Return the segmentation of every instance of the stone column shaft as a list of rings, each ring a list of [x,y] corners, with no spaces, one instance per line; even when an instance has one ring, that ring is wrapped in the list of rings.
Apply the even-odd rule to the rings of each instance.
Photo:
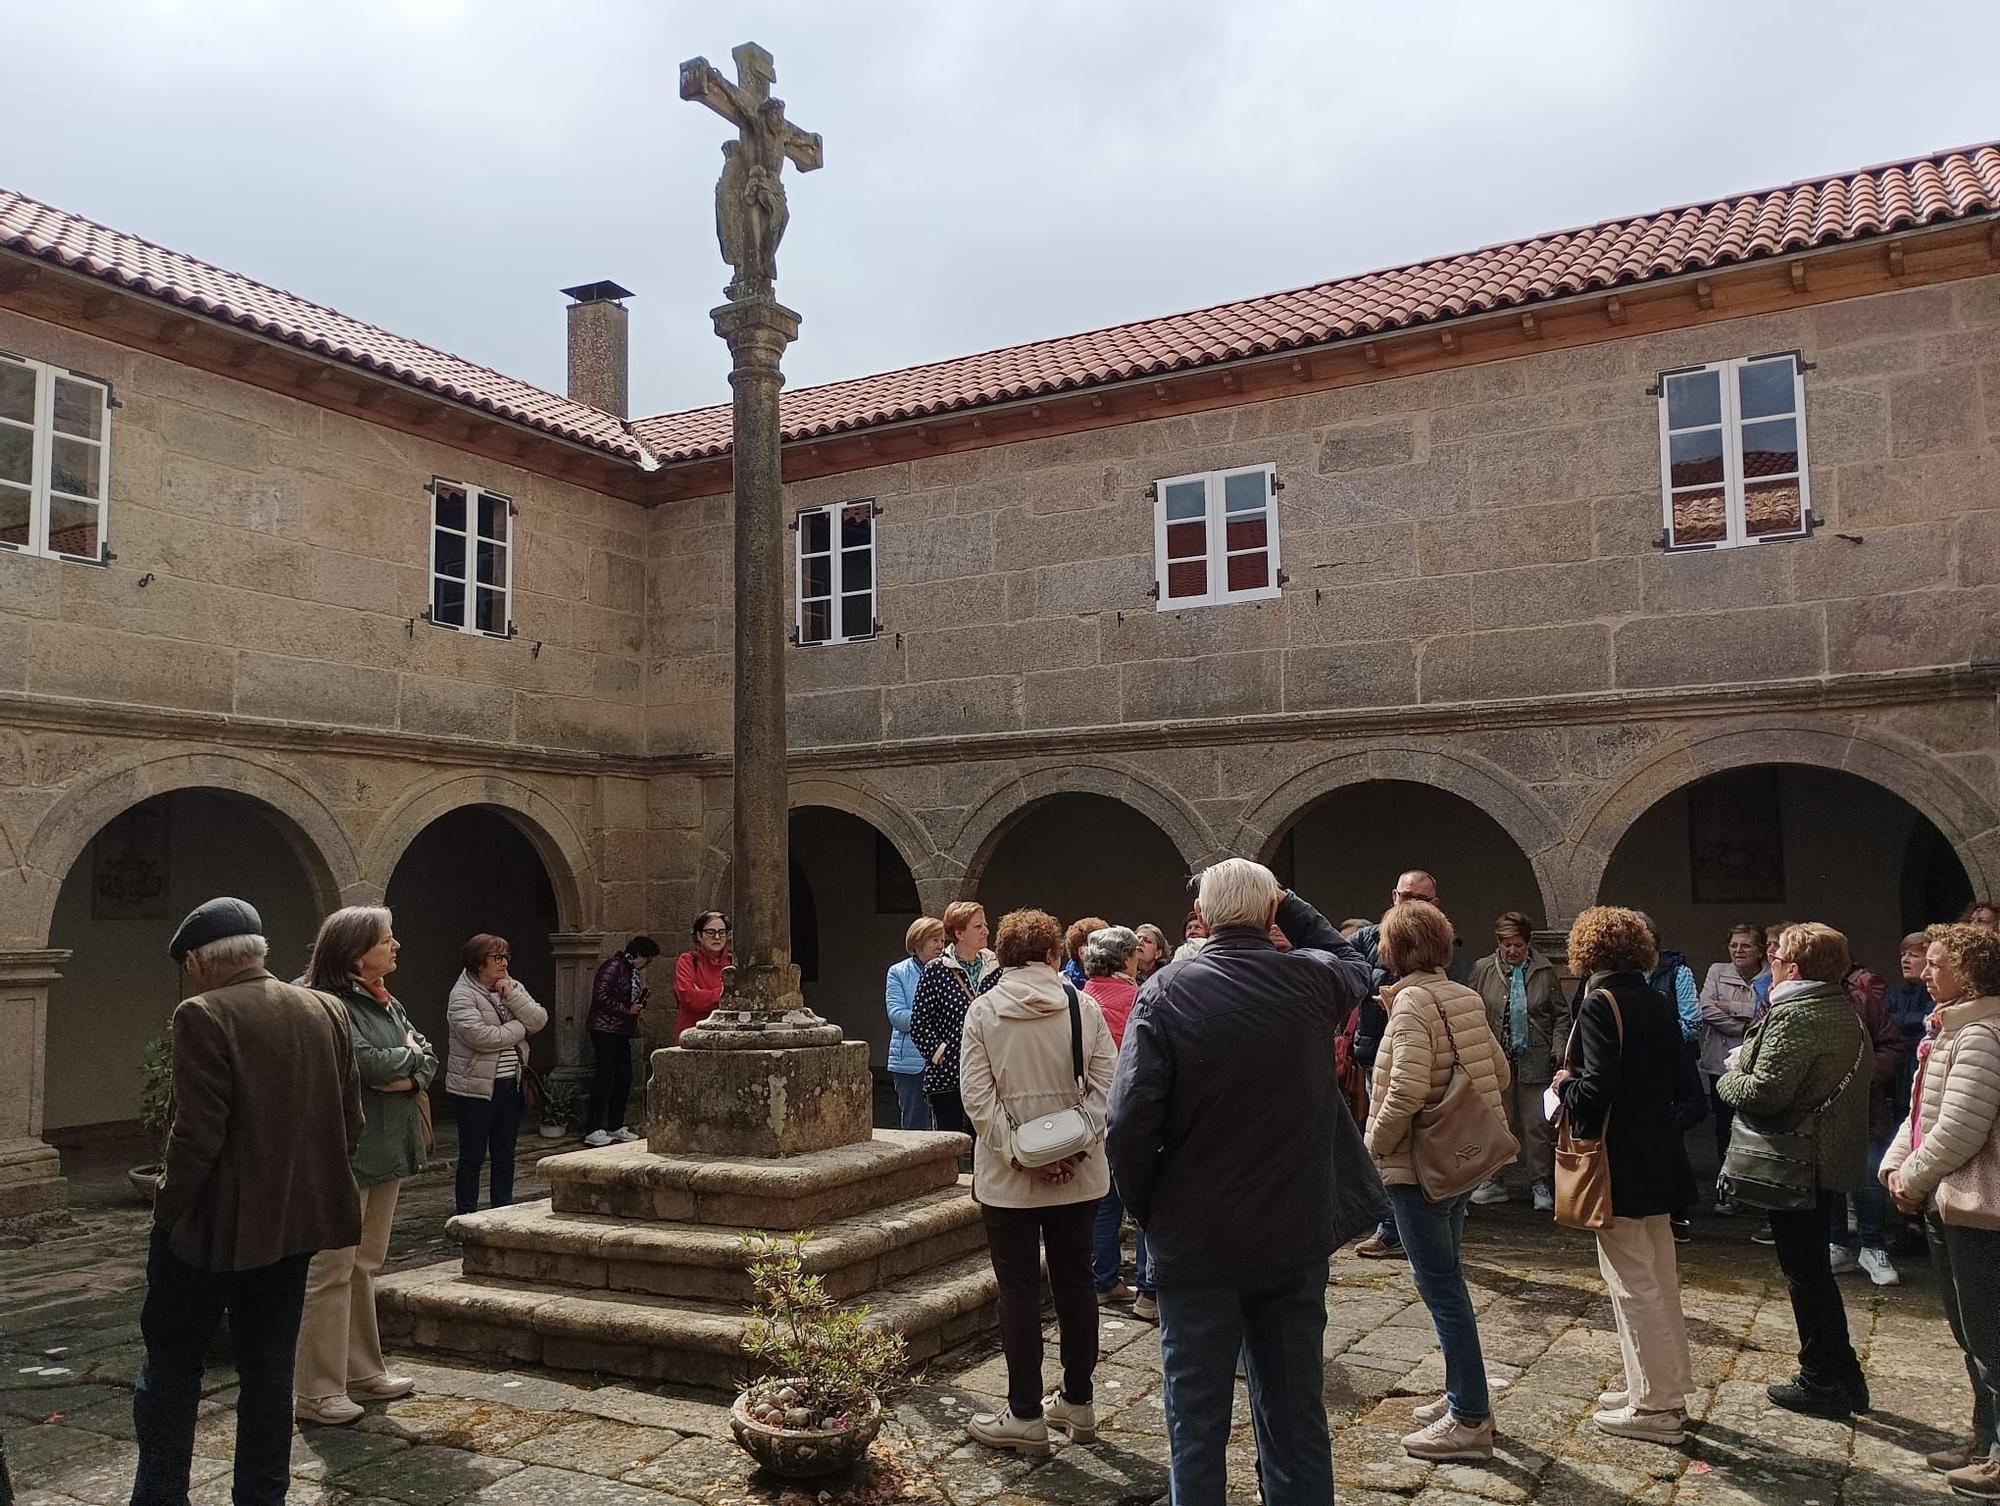
[[[767,297],[751,297],[715,309],[711,317],[732,352],[735,642],[734,689],[734,947],[739,985],[754,996],[756,974],[790,965],[788,826],[789,811],[784,656],[787,612],[779,404],[782,353],[798,333],[798,316]]]
[[[57,968],[72,955],[65,949],[0,950],[0,1057],[0,1219],[55,1212],[66,1206],[67,1196],[57,1151],[43,1141],[48,989],[60,976]]]
[[[590,1075],[591,1063],[583,1044],[596,968],[606,955],[607,936],[599,932],[567,933],[552,933],[549,938],[555,967],[555,994],[548,1003],[556,1053],[555,1075],[566,1078],[581,1078]]]

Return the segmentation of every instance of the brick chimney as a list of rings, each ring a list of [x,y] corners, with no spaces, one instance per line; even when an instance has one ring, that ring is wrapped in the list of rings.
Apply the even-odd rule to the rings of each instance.
[[[629,290],[607,280],[561,290],[574,301],[567,308],[568,356],[568,397],[622,419],[628,418],[628,311],[620,300],[633,296]]]

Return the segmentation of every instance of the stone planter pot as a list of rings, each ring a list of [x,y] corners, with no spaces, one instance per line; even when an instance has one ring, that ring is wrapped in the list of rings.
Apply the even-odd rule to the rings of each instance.
[[[879,1432],[882,1420],[880,1401],[869,1397],[866,1412],[847,1428],[836,1430],[793,1430],[770,1426],[751,1417],[747,1409],[748,1392],[737,1397],[731,1409],[730,1425],[737,1442],[759,1465],[771,1473],[790,1478],[810,1478],[838,1472],[859,1462]]]
[[[538,1128],[538,1136],[543,1139],[553,1141],[564,1139],[570,1134],[567,1124],[541,1124]]]
[[[164,1169],[156,1163],[127,1170],[128,1184],[141,1199],[149,1204],[154,1200]]]

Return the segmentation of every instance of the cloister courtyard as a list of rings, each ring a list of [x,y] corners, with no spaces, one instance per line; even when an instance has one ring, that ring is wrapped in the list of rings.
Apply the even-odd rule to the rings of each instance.
[[[1465,1256],[1491,1372],[1507,1382],[1497,1399],[1499,1450],[1490,1467],[1423,1465],[1397,1448],[1412,1404],[1439,1392],[1442,1368],[1428,1319],[1403,1266],[1337,1257],[1328,1298],[1326,1397],[1333,1425],[1339,1500],[1349,1506],[1472,1506],[1484,1502],[1569,1506],[1889,1506],[1951,1498],[1920,1456],[1945,1444],[1970,1412],[1966,1379],[1922,1258],[1903,1259],[1904,1285],[1883,1290],[1843,1277],[1851,1326],[1874,1391],[1875,1411],[1850,1427],[1774,1410],[1762,1388],[1792,1373],[1793,1323],[1771,1252],[1750,1243],[1751,1220],[1697,1216],[1694,1243],[1683,1248],[1682,1286],[1700,1387],[1690,1441],[1678,1450],[1599,1436],[1588,1421],[1596,1393],[1619,1375],[1619,1351],[1591,1245],[1517,1202],[1474,1211]],[[1166,1494],[1166,1456],[1155,1329],[1116,1309],[1103,1310],[1098,1385],[1101,1439],[1033,1462],[967,1444],[965,1415],[994,1405],[1004,1388],[1002,1363],[990,1343],[945,1355],[890,1398],[890,1418],[862,1469],[808,1489],[756,1472],[728,1436],[725,1396],[573,1373],[502,1370],[415,1354],[394,1359],[421,1389],[345,1428],[303,1427],[295,1441],[292,1506],[512,1506],[877,1506],[903,1502],[969,1506],[1151,1506]],[[141,1356],[138,1323],[147,1217],[114,1168],[73,1168],[74,1229],[64,1236],[0,1253],[0,1431],[25,1506],[123,1506],[134,1470],[130,1392]],[[449,1257],[449,1144],[430,1173],[407,1189],[391,1249],[391,1270]],[[212,1365],[196,1446],[196,1506],[228,1501],[234,1375]],[[1254,1445],[1240,1397],[1231,1499],[1255,1501]]]

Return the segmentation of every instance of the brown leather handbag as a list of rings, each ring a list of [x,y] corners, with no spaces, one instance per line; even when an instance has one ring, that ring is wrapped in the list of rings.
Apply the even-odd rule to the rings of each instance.
[[[1452,1067],[1446,1090],[1438,1102],[1417,1112],[1413,1118],[1412,1157],[1420,1188],[1428,1201],[1439,1203],[1467,1192],[1518,1157],[1519,1144],[1502,1117],[1494,1112],[1462,1063],[1448,1013],[1441,1002],[1431,996],[1452,1048]]]
[[[1605,1137],[1611,1115],[1608,1107],[1598,1138],[1581,1139],[1571,1133],[1569,1109],[1565,1101],[1555,1120],[1554,1176],[1555,1222],[1564,1227],[1582,1230],[1608,1229],[1614,1217],[1608,1149]],[[1621,1051],[1624,1037],[1622,1013],[1615,997],[1607,989],[1598,991],[1609,1004],[1616,1027]],[[1572,1030],[1565,1056],[1565,1067],[1573,1070],[1577,1038],[1581,1031]]]

